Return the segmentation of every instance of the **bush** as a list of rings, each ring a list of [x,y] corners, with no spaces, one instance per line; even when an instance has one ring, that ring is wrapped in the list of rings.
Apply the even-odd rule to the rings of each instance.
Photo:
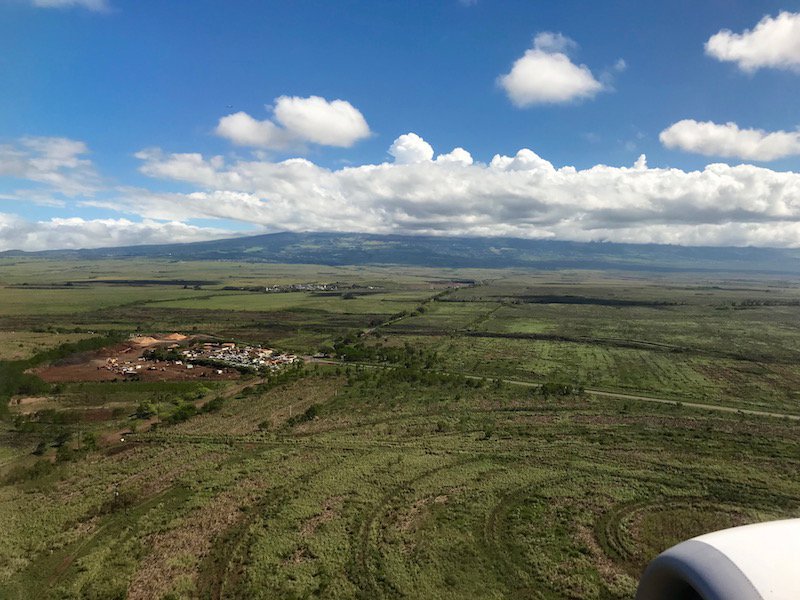
[[[137,501],[137,496],[132,491],[126,490],[120,491],[115,489],[110,497],[105,500],[97,509],[97,514],[102,515],[109,514],[135,505]]]
[[[67,462],[76,458],[78,454],[70,446],[65,444],[58,447],[56,453],[56,462]]]
[[[192,404],[180,404],[173,413],[168,416],[166,420],[170,423],[177,423],[185,421],[197,414],[197,408]]]
[[[584,393],[583,387],[579,385],[567,384],[552,382],[548,382],[541,385],[538,390],[538,394],[546,397],[553,396],[557,396],[561,397],[566,396],[578,396]]]
[[[216,412],[222,409],[225,400],[221,397],[216,397],[202,406],[202,411],[207,413],[210,412]]]
[[[151,402],[142,400],[139,404],[134,414],[136,418],[141,419],[146,419],[156,414],[156,409],[155,405]]]
[[[87,432],[83,434],[82,441],[83,449],[88,451],[92,451],[97,450],[98,446],[97,439],[96,435],[92,432]]]
[[[294,426],[306,422],[310,421],[314,419],[318,416],[319,408],[317,404],[312,404],[304,413],[295,416],[287,420],[287,426]]]
[[[39,460],[31,465],[26,465],[17,466],[9,470],[3,480],[3,484],[12,484],[35,480],[50,474],[55,468],[53,464],[48,460]]]
[[[60,448],[68,443],[72,437],[72,432],[65,430],[60,430],[56,435],[53,444],[55,447]]]

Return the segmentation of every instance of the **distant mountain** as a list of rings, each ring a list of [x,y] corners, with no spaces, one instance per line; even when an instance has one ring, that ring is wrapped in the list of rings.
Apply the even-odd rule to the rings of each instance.
[[[690,247],[666,245],[564,242],[510,238],[484,238],[326,233],[277,233],[192,243],[35,252],[8,251],[0,255],[74,259],[134,258],[164,258],[178,260],[215,260],[281,263],[302,263],[332,265],[391,264],[437,267],[483,267],[487,268],[524,267],[543,269],[614,269],[656,271],[718,271],[785,274],[800,274],[800,249],[714,247]]]

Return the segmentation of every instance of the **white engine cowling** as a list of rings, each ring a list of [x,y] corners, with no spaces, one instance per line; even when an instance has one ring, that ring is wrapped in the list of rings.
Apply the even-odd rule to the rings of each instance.
[[[676,545],[662,553],[649,564],[639,583],[635,600],[800,600],[800,518],[737,527],[700,536]]]

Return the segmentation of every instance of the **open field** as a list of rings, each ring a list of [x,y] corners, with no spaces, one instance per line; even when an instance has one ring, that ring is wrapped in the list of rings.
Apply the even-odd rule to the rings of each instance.
[[[340,267],[115,261],[26,261],[0,270],[0,339],[8,347],[0,358],[0,399],[6,412],[0,426],[0,598],[32,598],[631,598],[642,569],[657,553],[682,539],[727,526],[800,515],[800,421],[735,412],[741,408],[800,416],[800,283],[792,281],[584,272],[541,272]],[[235,380],[94,381],[79,374],[51,385],[34,375],[120,351],[131,334],[156,335],[175,331],[276,347],[302,355],[324,352],[328,357],[272,374],[243,375]],[[340,281],[371,293],[346,299],[341,294],[241,292],[222,287]],[[583,393],[583,388],[628,393],[630,398]],[[730,413],[691,407],[691,402],[730,408]],[[69,289],[37,289],[71,282]],[[636,400],[636,395],[679,404]]]
[[[0,316],[72,314],[102,309],[126,303],[135,304],[140,302],[199,296],[203,293],[195,290],[129,286],[117,286],[95,285],[97,286],[51,288],[39,289],[32,287],[4,288],[2,296],[2,304],[0,304]]]
[[[3,488],[4,510],[19,513],[3,542],[5,586],[11,598],[35,591],[68,597],[95,594],[105,598],[128,591],[129,597],[298,597],[499,597],[508,596],[606,598],[630,598],[640,569],[655,553],[679,540],[709,529],[763,519],[800,515],[800,490],[797,483],[797,425],[776,420],[705,414],[688,409],[662,408],[574,397],[547,400],[515,387],[477,388],[456,379],[444,384],[414,384],[388,372],[326,373],[229,399],[220,411],[197,416],[181,424],[138,435],[78,462],[61,462],[41,474],[21,473],[19,482]],[[313,419],[291,421],[312,406],[318,407]],[[115,484],[126,499],[114,507]]]
[[[389,315],[411,309],[433,294],[421,292],[406,292],[386,293],[374,292],[346,299],[341,296],[347,292],[326,295],[303,292],[277,293],[251,293],[222,294],[158,302],[157,306],[161,308],[176,308],[210,310],[261,311],[322,311],[334,313],[377,314]]]
[[[91,336],[91,334],[46,332],[42,331],[0,331],[0,360],[13,361],[28,358],[46,349],[53,348],[65,343],[74,342]]]

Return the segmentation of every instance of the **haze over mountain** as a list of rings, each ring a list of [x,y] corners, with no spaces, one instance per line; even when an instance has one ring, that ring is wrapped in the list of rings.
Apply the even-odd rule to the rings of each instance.
[[[9,251],[0,254],[7,257],[19,256],[76,259],[163,258],[175,260],[227,260],[232,261],[337,265],[391,264],[434,267],[482,267],[486,268],[529,267],[545,269],[607,269],[692,272],[719,271],[800,274],[800,250],[720,247],[693,247],[643,244],[589,243],[492,237],[451,237],[384,235],[349,233],[294,233],[286,232],[201,242],[33,252]]]

